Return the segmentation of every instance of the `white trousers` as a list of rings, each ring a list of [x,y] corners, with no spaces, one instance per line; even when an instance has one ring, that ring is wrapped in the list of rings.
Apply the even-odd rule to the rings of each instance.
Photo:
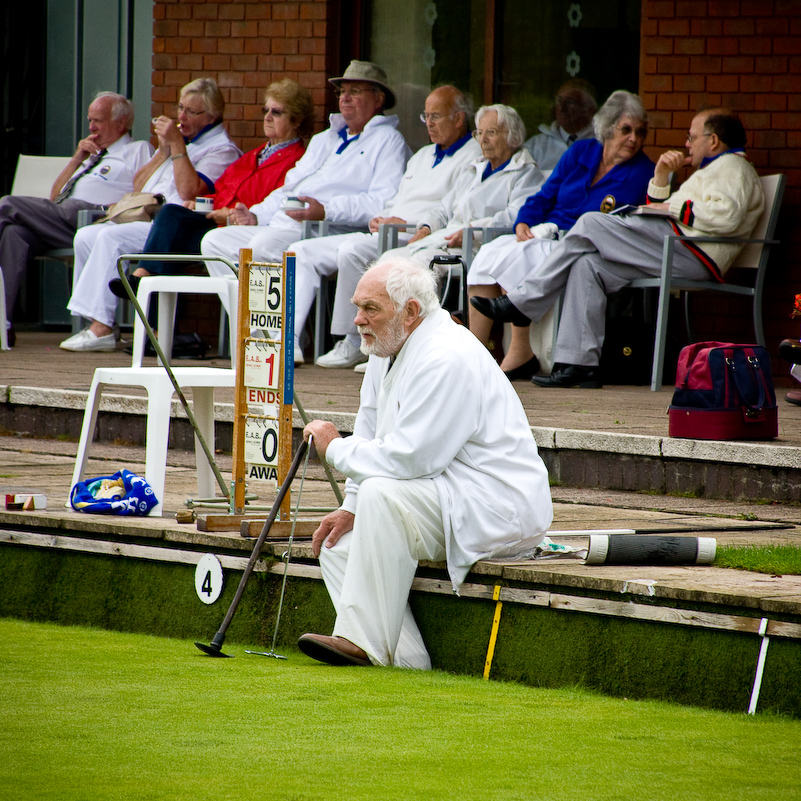
[[[295,295],[295,345],[299,347],[299,339],[315,299],[320,277],[334,274],[336,270],[336,249],[340,240],[344,239],[351,234],[343,234],[300,240],[301,224],[292,227],[254,226],[229,226],[211,231],[204,236],[201,242],[202,255],[217,255],[224,256],[236,262],[241,248],[251,248],[254,261],[281,262],[284,251],[293,251],[296,255]],[[224,264],[211,262],[206,266],[211,275],[226,275],[228,270]]]
[[[483,245],[476,255],[470,268],[468,279],[468,286],[497,284],[506,291],[522,282],[530,271],[537,269],[559,242],[552,239],[534,239],[518,242],[514,235],[499,237]]]
[[[331,333],[335,335],[357,335],[357,330],[353,321],[357,311],[350,301],[355,292],[357,284],[368,268],[380,255],[378,248],[378,234],[356,233],[341,237],[336,252],[336,268],[338,273],[334,306],[332,312]],[[405,243],[412,237],[412,232],[398,232],[399,243]]]
[[[383,478],[370,478],[360,483],[353,531],[344,535],[331,549],[323,545],[320,563],[326,585],[337,615],[333,634],[347,639],[364,649],[374,664],[423,669],[431,669],[430,658],[408,604],[408,596],[419,560],[445,561],[445,539],[439,497],[433,479],[400,480]]]
[[[110,222],[86,226],[78,229],[73,240],[74,254],[74,271],[73,292],[67,307],[71,312],[110,326],[114,324],[118,300],[108,287],[109,281],[118,276],[117,260],[123,253],[140,253],[145,245],[152,222],[134,222],[119,224]]]

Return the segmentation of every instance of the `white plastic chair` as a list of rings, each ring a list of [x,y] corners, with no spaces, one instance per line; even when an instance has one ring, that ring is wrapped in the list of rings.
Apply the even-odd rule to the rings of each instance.
[[[154,293],[158,295],[158,321],[159,343],[169,360],[172,349],[178,293],[196,294],[216,294],[220,299],[223,307],[232,310],[227,316],[228,322],[228,339],[230,346],[232,363],[235,363],[236,353],[238,286],[237,277],[232,274],[228,276],[189,276],[185,275],[141,277],[137,292],[137,300],[146,314],[149,310],[151,297]],[[133,358],[132,367],[141,367],[147,338],[144,326],[138,316],[134,320]]]
[[[84,478],[86,462],[93,437],[102,395],[106,386],[142,386],[147,392],[148,398],[146,432],[146,457],[145,478],[155,493],[158,503],[150,512],[150,516],[161,516],[163,507],[168,441],[174,387],[165,369],[160,367],[99,368],[95,370],[87,401],[72,480],[72,487]],[[185,367],[171,370],[181,388],[192,389],[193,413],[202,436],[213,453],[214,445],[214,387],[235,387],[236,370],[204,367]],[[198,490],[199,497],[210,498],[215,496],[215,476],[196,437],[195,442]]]
[[[19,154],[10,195],[49,198],[52,187],[55,181],[71,160],[71,156],[60,157],[56,156],[36,156]]]
[[[153,517],[162,514],[166,469],[166,459],[174,386],[169,373],[170,369],[182,391],[186,388],[192,389],[193,413],[199,430],[208,447],[214,452],[214,387],[235,387],[237,370],[203,367],[141,367],[145,332],[143,323],[137,314],[135,325],[140,334],[137,350],[135,337],[131,368],[96,368],[87,401],[73,476],[72,487],[83,478],[89,448],[93,437],[103,391],[106,385],[141,386],[146,390],[148,397],[146,432],[146,478],[159,502],[150,512]],[[151,293],[164,291],[167,297],[159,304],[164,333],[158,344],[167,355],[171,350],[176,296],[178,291],[212,292],[233,301],[232,309],[237,307],[238,283],[232,262],[218,257],[186,256],[153,256],[149,254],[121,254],[117,265],[136,259],[207,260],[223,261],[233,270],[230,277],[215,278],[208,276],[154,276],[141,278],[136,301],[146,316]],[[198,491],[200,497],[209,498],[215,495],[214,472],[205,455],[196,434],[195,439]],[[232,350],[236,339],[235,319],[231,332]],[[190,290],[192,279],[202,283]],[[140,293],[146,304],[140,303]]]

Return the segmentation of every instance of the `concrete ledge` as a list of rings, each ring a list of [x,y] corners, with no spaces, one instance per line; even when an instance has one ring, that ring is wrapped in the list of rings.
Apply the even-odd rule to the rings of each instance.
[[[576,430],[533,426],[532,431],[539,448],[549,450],[570,450],[622,454],[660,458],[738,464],[748,464],[761,467],[801,469],[801,448],[764,443],[695,440],[587,430]],[[7,404],[25,406],[67,409],[84,411],[88,392],[81,391],[0,385],[0,395]],[[121,394],[111,391],[104,394],[100,409],[104,412],[132,415],[145,415],[148,409],[145,396]],[[341,433],[352,433],[356,414],[309,409],[308,415],[332,422]],[[216,420],[229,423],[233,422],[233,403],[215,403]],[[186,415],[179,401],[174,398],[172,408],[173,417],[185,419]],[[303,422],[298,412],[294,409],[293,424],[296,428],[302,428]]]

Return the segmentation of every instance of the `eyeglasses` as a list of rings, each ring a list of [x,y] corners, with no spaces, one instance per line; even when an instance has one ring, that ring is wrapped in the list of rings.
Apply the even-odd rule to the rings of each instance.
[[[339,87],[335,88],[335,94],[337,98],[339,98],[346,94],[354,98],[358,97],[365,92],[375,92],[376,88],[369,86],[371,87]]]
[[[698,135],[692,135],[688,130],[686,140],[692,145],[698,138],[711,136],[711,133],[705,133]]]
[[[505,132],[495,129],[488,129],[486,130],[475,130],[472,135],[476,140],[480,140],[482,138],[488,138],[492,139],[500,135]]]
[[[632,126],[625,124],[627,125],[622,125],[616,126],[616,128],[622,136],[626,137],[634,133],[635,137],[643,139],[647,136],[648,130],[646,127],[633,128]]]
[[[207,113],[205,110],[197,111],[192,110],[179,103],[175,107],[176,112],[179,114],[184,113],[190,117],[198,117],[202,115]]]
[[[421,122],[426,123],[431,122],[435,124],[442,119],[446,118],[450,118],[455,116],[455,112],[450,114],[428,113],[425,112],[420,114],[420,118]]]
[[[262,115],[266,116],[271,113],[273,117],[280,117],[286,113],[283,109],[267,107],[266,106],[262,108]]]

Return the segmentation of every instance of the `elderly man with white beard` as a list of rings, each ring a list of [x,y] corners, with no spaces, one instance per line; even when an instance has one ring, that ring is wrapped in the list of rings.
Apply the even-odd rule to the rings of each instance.
[[[519,398],[490,354],[467,329],[455,323],[438,303],[435,278],[429,269],[397,256],[371,267],[359,282],[352,300],[358,311],[355,319],[368,360],[353,436],[342,438],[331,423],[315,419],[305,427],[304,438],[312,440],[319,456],[348,477],[342,507],[324,518],[313,536],[313,547],[337,615],[333,635],[305,634],[298,641],[302,652],[332,665],[387,665],[431,669],[430,657],[407,603],[418,560],[445,561],[456,594],[475,561],[488,558],[516,559],[532,554],[551,524],[552,508],[547,475]],[[460,399],[458,414],[448,415],[453,396]]]

